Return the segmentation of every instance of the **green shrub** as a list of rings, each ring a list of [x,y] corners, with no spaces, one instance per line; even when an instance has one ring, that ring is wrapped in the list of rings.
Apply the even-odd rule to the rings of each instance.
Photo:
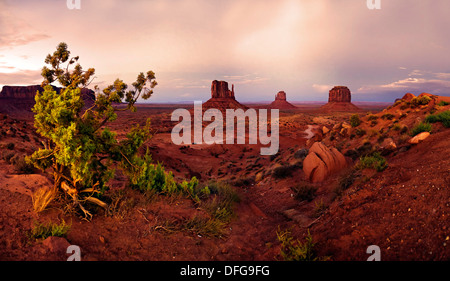
[[[431,132],[432,128],[432,125],[430,123],[426,122],[421,122],[415,126],[411,129],[411,136],[415,136],[420,133],[425,132]]]
[[[437,104],[440,106],[446,106],[450,104],[450,103],[449,103],[445,101],[441,101]]]
[[[31,237],[36,239],[40,238],[45,239],[51,236],[62,237],[66,236],[67,233],[70,229],[71,225],[67,225],[63,219],[62,224],[58,224],[50,222],[46,224],[42,224],[35,221],[34,226],[31,231]]]
[[[379,117],[375,115],[372,114],[368,116],[368,121],[370,121],[377,120]]]
[[[397,123],[398,124],[394,124],[392,128],[392,129],[396,131],[400,131],[402,129],[402,125],[401,125]]]
[[[420,105],[425,105],[429,103],[432,99],[428,96],[423,96],[421,97],[417,97],[413,98],[410,102],[413,107],[416,107]]]
[[[361,123],[361,121],[358,114],[355,114],[350,117],[350,124],[352,127],[356,127],[360,125]]]
[[[383,115],[380,117],[384,120],[391,120],[396,116],[390,113],[387,113]]]
[[[365,156],[360,158],[360,163],[359,161],[358,167],[362,169],[367,168],[375,169],[376,171],[380,172],[387,168],[387,162],[385,158],[381,156],[379,152],[375,152],[370,156]]]
[[[279,228],[276,234],[279,242],[281,243],[280,254],[282,258],[286,261],[315,261],[326,260],[327,258],[318,257],[314,248],[315,244],[308,230],[308,234],[306,238],[304,243],[292,237],[291,232],[287,230],[283,231]]]
[[[442,122],[442,123],[446,128],[450,128],[450,110],[448,110],[437,114],[433,114],[426,117],[425,121],[429,123],[431,123]]]

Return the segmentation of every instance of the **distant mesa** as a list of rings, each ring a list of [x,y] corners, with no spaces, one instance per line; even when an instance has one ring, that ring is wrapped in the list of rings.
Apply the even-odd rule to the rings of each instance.
[[[240,108],[244,110],[248,109],[248,107],[236,101],[235,96],[234,89],[234,85],[232,85],[232,89],[230,91],[228,86],[228,82],[224,81],[220,81],[214,80],[211,86],[211,98],[202,105],[203,110],[211,108],[219,109],[221,111],[228,109],[238,109]]]
[[[5,85],[0,93],[0,112],[11,114],[19,114],[24,111],[31,113],[31,109],[35,103],[35,96],[37,91],[43,92],[43,88],[39,85],[21,86],[9,86]],[[95,100],[95,92],[87,88],[82,88],[81,93],[86,105],[91,105]],[[59,93],[62,88],[54,86],[51,86]]]
[[[351,92],[349,88],[345,86],[334,86],[329,92],[329,96],[328,103],[321,107],[320,110],[328,112],[335,111],[360,111],[360,109],[351,102]]]
[[[268,108],[273,109],[293,109],[297,108],[297,107],[286,101],[286,94],[284,91],[280,91],[276,94],[275,99],[268,107]]]

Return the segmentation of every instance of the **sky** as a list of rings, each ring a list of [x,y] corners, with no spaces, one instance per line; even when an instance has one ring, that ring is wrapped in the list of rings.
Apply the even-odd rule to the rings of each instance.
[[[41,84],[40,74],[46,55],[54,52],[59,42],[66,42],[73,56],[78,55],[83,69],[96,68],[96,77],[90,86],[106,87],[118,77],[130,85],[140,72],[154,70],[158,84],[149,102],[176,102],[200,100],[205,101],[210,98],[210,89],[212,80],[224,80],[234,85],[236,99],[241,102],[260,101],[272,101],[277,91],[285,91],[289,101],[327,101],[329,90],[336,85],[344,85],[350,88],[353,101],[376,101],[391,102],[409,92],[417,95],[423,92],[450,96],[450,0],[381,0],[381,9],[368,9],[366,0],[106,0],[80,0],[80,9],[69,9],[66,0],[0,0],[0,86]]]

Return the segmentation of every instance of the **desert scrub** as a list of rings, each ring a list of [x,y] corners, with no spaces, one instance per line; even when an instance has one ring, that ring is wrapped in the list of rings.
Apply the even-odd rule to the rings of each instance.
[[[315,217],[319,217],[327,210],[328,206],[324,203],[322,199],[319,201],[317,200],[313,203],[315,204],[314,211],[314,215]]]
[[[420,133],[425,132],[431,132],[432,130],[432,126],[430,123],[426,122],[421,122],[415,126],[411,129],[410,135],[413,136],[415,136]]]
[[[340,197],[344,191],[348,189],[356,180],[359,176],[356,169],[352,169],[341,176],[339,177],[337,185],[333,190],[334,198]]]
[[[284,179],[284,178],[292,176],[292,174],[294,170],[297,166],[295,165],[283,165],[281,166],[275,167],[272,172],[272,177],[274,177],[276,179]]]
[[[303,243],[299,240],[292,237],[292,233],[288,230],[282,231],[279,226],[277,233],[276,231],[278,241],[281,243],[280,251],[280,255],[284,261],[316,261],[327,260],[327,258],[318,257],[314,248],[315,244],[309,230],[304,242]]]
[[[293,195],[295,199],[302,201],[306,200],[306,201],[310,202],[311,201],[315,198],[316,194],[317,188],[311,185],[305,183],[301,183],[301,184],[296,185],[290,189],[293,191]]]
[[[366,131],[363,129],[357,128],[355,132],[356,135],[360,137],[366,135]]]
[[[403,126],[401,124],[397,123],[393,125],[392,130],[399,131],[401,130]]]
[[[36,213],[39,213],[45,210],[48,206],[54,199],[56,196],[57,191],[53,188],[43,187],[34,192],[32,196],[32,200],[33,208]]]
[[[203,216],[196,215],[183,224],[182,228],[200,235],[218,237],[222,236],[226,225],[228,224],[235,215],[234,208],[235,203],[240,202],[240,198],[231,186],[222,182],[211,181],[205,186],[198,186],[197,190],[203,195],[198,203],[198,208],[204,210],[209,215]],[[208,190],[208,192],[204,192],[204,190]]]
[[[34,166],[28,162],[26,161],[25,157],[22,156],[14,160],[13,164],[14,164],[15,171],[20,174],[31,174],[35,172]]]
[[[396,116],[390,113],[387,113],[383,115],[380,117],[384,120],[391,120]]]
[[[382,156],[381,156],[379,152],[376,152],[369,156],[369,155],[360,158],[360,161],[358,165],[358,168],[363,169],[367,168],[371,169],[375,169],[376,171],[380,172],[386,169],[387,167],[387,163],[386,159]]]
[[[422,105],[427,105],[432,99],[428,96],[424,96],[420,97],[417,97],[413,98],[410,102],[412,107],[416,107]]]
[[[350,117],[350,124],[352,127],[356,127],[360,125],[361,123],[361,122],[360,118],[358,114],[355,114]]]
[[[369,121],[377,120],[379,117],[375,115],[371,114],[370,115],[369,114],[367,118],[368,120]]]
[[[448,111],[444,111],[438,114],[433,114],[426,117],[425,121],[429,123],[431,123],[442,122],[442,123],[446,128],[450,128],[450,110],[446,110]]]
[[[59,224],[51,222],[44,224],[35,221],[30,233],[30,237],[36,239],[41,239],[39,238],[45,239],[50,236],[63,237],[67,234],[71,227],[71,225],[66,223],[63,219],[62,222]]]
[[[441,101],[436,105],[441,106],[446,106],[450,104],[450,103],[449,103],[445,101]]]

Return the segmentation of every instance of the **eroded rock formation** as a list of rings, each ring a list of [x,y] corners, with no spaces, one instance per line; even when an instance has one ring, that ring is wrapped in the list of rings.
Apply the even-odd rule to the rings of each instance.
[[[314,183],[319,182],[323,182],[328,176],[341,170],[347,167],[347,162],[344,156],[334,147],[328,148],[323,143],[319,142],[315,142],[311,147],[308,154],[303,162],[303,170],[307,179]]]
[[[344,86],[336,86],[330,90],[329,93],[329,98],[328,102],[351,102],[351,93],[348,87]]]
[[[348,87],[344,86],[334,86],[329,92],[329,96],[328,103],[321,107],[321,111],[329,112],[336,111],[343,111],[347,112],[360,111],[360,109],[351,102],[351,92]]]
[[[268,108],[273,109],[294,109],[297,107],[286,101],[286,94],[284,91],[280,91],[276,94],[275,99],[268,107]]]
[[[234,89],[234,85],[232,85],[232,89],[229,90],[227,81],[221,81],[213,80],[211,87],[211,98],[202,105],[203,111],[210,108],[214,108],[218,109],[222,111],[226,109],[236,109],[240,108],[244,110],[248,108],[244,105],[240,104],[235,98]]]
[[[33,85],[29,86],[3,86],[2,90],[0,93],[0,112],[6,113],[10,115],[15,117],[22,116],[27,116],[32,114],[31,109],[35,103],[35,96],[38,91],[42,92],[43,88],[39,85]],[[95,92],[87,88],[84,88],[80,91],[86,106],[90,106],[94,103],[95,99]],[[61,88],[54,86],[53,85],[53,89],[59,93]]]

